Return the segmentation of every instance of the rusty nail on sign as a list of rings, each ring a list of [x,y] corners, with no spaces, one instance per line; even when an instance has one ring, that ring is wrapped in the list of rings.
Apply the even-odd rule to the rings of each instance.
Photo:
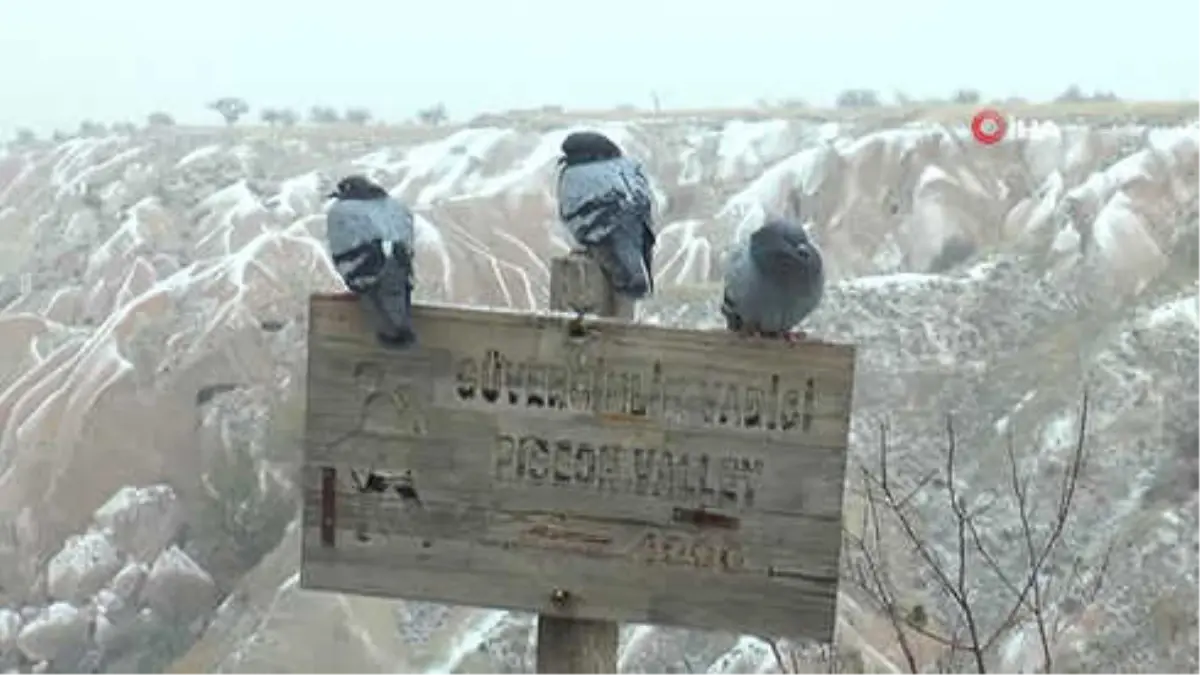
[[[337,544],[335,540],[336,512],[335,502],[336,494],[336,469],[324,466],[321,470],[321,495],[320,534],[322,546],[327,547],[333,547]]]
[[[688,523],[700,527],[711,527],[729,529],[738,529],[741,521],[737,518],[703,509],[679,508],[673,508],[672,520],[681,523]]]

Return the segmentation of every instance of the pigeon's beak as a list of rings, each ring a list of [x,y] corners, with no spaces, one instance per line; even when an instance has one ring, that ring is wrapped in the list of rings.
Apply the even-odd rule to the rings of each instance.
[[[338,194],[337,191],[333,191],[325,195],[326,200],[327,199],[336,199]]]

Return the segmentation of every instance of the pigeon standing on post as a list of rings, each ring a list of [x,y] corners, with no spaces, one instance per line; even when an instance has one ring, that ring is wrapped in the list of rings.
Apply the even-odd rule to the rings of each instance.
[[[637,161],[624,156],[616,144],[599,132],[582,131],[569,134],[562,143],[557,184],[558,213],[561,220],[579,247],[596,261],[604,271],[615,293],[634,299],[641,299],[653,291],[652,260],[656,237],[653,228],[653,195],[649,181]]]
[[[750,235],[747,241],[733,251],[726,270],[723,301],[721,310],[729,330],[744,335],[786,339],[790,342],[805,338],[804,332],[793,332],[793,328],[816,309],[823,297],[824,283],[823,263],[820,251],[811,241],[802,225],[782,219],[769,219],[764,225]]]
[[[335,200],[327,213],[327,237],[335,266],[348,288],[356,294],[381,343],[390,346],[406,346],[416,340],[411,325],[411,300],[414,244],[414,216],[408,208],[393,198],[381,187],[362,175],[351,175],[340,180],[329,197]]]

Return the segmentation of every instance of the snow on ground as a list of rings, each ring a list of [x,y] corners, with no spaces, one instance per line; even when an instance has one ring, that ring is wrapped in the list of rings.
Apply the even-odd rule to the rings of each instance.
[[[454,672],[457,667],[467,655],[478,649],[490,635],[508,616],[508,612],[499,610],[478,611],[471,623],[458,635],[444,661],[433,664],[425,670],[426,673],[439,674]]]
[[[406,195],[413,184],[420,183],[425,185],[409,202],[415,207],[423,207],[429,204],[472,189],[479,182],[478,169],[483,166],[483,160],[495,145],[514,133],[510,130],[494,128],[472,128],[459,131],[443,139],[417,146],[410,150],[395,168],[405,173],[404,179],[390,191],[397,195]]]
[[[1197,295],[1193,295],[1173,300],[1154,308],[1146,319],[1145,324],[1149,327],[1156,327],[1180,321],[1186,321],[1200,327],[1200,310]]]
[[[726,124],[721,133],[717,153],[718,166],[717,175],[722,181],[737,177],[744,167],[755,169],[762,163],[764,154],[770,154],[773,149],[784,147],[789,134],[791,125],[785,120],[774,120],[758,122],[747,122],[739,120],[733,120]]]
[[[111,158],[99,163],[91,164],[68,179],[63,179],[56,194],[60,199],[64,196],[81,192],[87,187],[87,179],[108,169],[118,165],[143,153],[145,148],[137,147],[125,149]]]
[[[203,247],[215,237],[220,237],[223,242],[222,252],[233,252],[234,248],[232,238],[234,221],[264,210],[258,197],[249,187],[245,179],[239,180],[213,193],[200,202],[195,209],[198,213],[208,212],[210,218],[215,218],[216,224],[198,243],[198,247]]]
[[[681,284],[690,283],[709,279],[712,272],[712,259],[713,247],[708,238],[698,233],[704,221],[694,220],[675,221],[664,226],[658,235],[659,241],[663,241],[670,237],[678,237],[678,241],[674,246],[674,250],[664,263],[655,262],[660,272],[654,276],[657,284],[665,280],[667,270],[674,270],[672,282]]]
[[[937,274],[907,273],[899,273],[895,274],[862,276],[852,279],[845,283],[846,288],[867,289],[891,288],[902,289],[913,289],[917,287],[933,284],[943,285],[964,283],[964,280]]]
[[[214,144],[212,145],[203,146],[192,151],[187,154],[178,161],[174,167],[181,168],[218,153],[221,149],[220,145]]]
[[[188,311],[187,321],[167,328],[167,351],[200,360],[225,347],[221,336],[251,324],[252,340],[283,344],[297,333],[258,334],[254,311],[268,301],[283,316],[304,316],[300,297],[313,287],[338,284],[322,242],[307,229],[322,218],[320,192],[331,167],[355,166],[382,174],[417,209],[416,228],[424,275],[441,275],[438,301],[459,302],[486,291],[489,303],[532,308],[544,301],[547,258],[562,248],[545,225],[552,220],[552,175],[562,138],[578,126],[546,132],[495,128],[463,129],[436,141],[384,147],[356,158],[339,157],[310,172],[286,164],[283,175],[269,174],[272,159],[262,145],[204,146],[155,168],[132,147],[110,146],[107,138],[62,144],[24,172],[43,171],[62,195],[92,182],[106,201],[104,218],[42,206],[25,212],[25,201],[0,206],[33,232],[68,232],[105,240],[94,248],[89,275],[112,274],[80,292],[83,305],[99,307],[97,323],[73,326],[67,309],[62,324],[42,321],[43,343],[30,338],[21,348],[33,350],[31,370],[16,373],[0,396],[0,409],[13,424],[1,425],[0,450],[12,456],[44,437],[77,439],[80,421],[112,385],[135,368],[125,352],[147,318]],[[946,131],[917,127],[874,133],[857,140],[843,140],[835,126],[778,121],[736,121],[683,130],[664,140],[635,125],[597,124],[649,165],[662,200],[682,195],[676,188],[694,178],[688,165],[715,167],[719,182],[698,207],[681,206],[661,228],[656,280],[665,285],[704,282],[719,274],[717,244],[754,226],[791,192],[838,195],[832,208],[873,207],[871,185],[891,180],[891,173],[872,174],[880,165],[892,172],[919,140]],[[1101,169],[1085,184],[1092,194],[1105,195],[1094,230],[1098,250],[1123,252],[1154,234],[1146,225],[1144,195],[1118,189],[1132,180],[1163,181],[1164,165],[1195,157],[1197,129],[1150,133],[1151,148]],[[170,171],[212,156],[234,157],[279,187],[264,203],[237,170],[197,189],[198,205],[192,212],[171,213],[155,198],[136,193],[142,182],[133,171]],[[1039,189],[1010,214],[1011,232],[1033,231],[1035,223],[1053,222],[1067,182],[1083,178],[1065,171],[1066,163],[1093,161],[1071,148],[1082,131],[1041,124],[1029,133],[1046,139],[1045,145],[1028,151],[1046,159]],[[856,241],[830,236],[829,255],[866,260],[855,273],[903,268],[910,251],[898,219],[872,214],[872,223],[846,222],[844,229],[877,227]],[[914,201],[934,202],[945,193],[972,193],[972,175],[991,181],[991,174],[963,161],[964,152],[947,146],[939,158],[921,158]],[[875,292],[883,299],[985,280],[993,263],[982,262],[956,276],[910,272],[857,277],[844,282],[843,289]],[[189,228],[190,258],[157,269],[141,246],[156,244],[157,228]],[[502,622],[503,613],[484,613],[434,672],[452,670]],[[1198,321],[1195,289],[1144,311],[1147,325]],[[746,639],[738,656],[751,671],[773,667],[761,642]],[[69,305],[72,290],[49,287],[28,306]],[[46,459],[74,465],[91,450],[64,442],[74,456]],[[1068,225],[1056,233],[1058,249],[1079,232]],[[23,295],[34,292],[33,277],[27,277],[11,287]],[[634,632],[634,642],[662,637],[648,628]],[[505,214],[506,230],[490,228],[497,211]],[[1057,419],[1045,429],[1056,444],[1061,433]],[[46,482],[49,491],[70,489],[51,476]],[[484,200],[443,209],[439,202]],[[271,360],[265,352],[251,352],[254,363]],[[678,145],[686,136],[690,148],[681,156]],[[55,342],[64,334],[72,341],[65,347]],[[942,338],[933,335],[923,339],[936,346]],[[182,171],[184,179],[207,173]],[[869,264],[887,258],[891,267]],[[291,342],[280,353],[295,352]],[[939,190],[924,190],[936,180]]]
[[[804,149],[773,165],[741,190],[733,195],[717,215],[718,218],[743,212],[766,203],[778,202],[783,191],[793,189],[797,190],[803,194],[814,194],[825,174],[823,170],[827,162],[836,151],[827,146],[818,146]]]
[[[281,182],[278,193],[267,201],[273,204],[278,212],[294,216],[298,216],[303,205],[311,200],[319,198],[323,180],[319,171],[311,171],[306,173],[288,178]]]

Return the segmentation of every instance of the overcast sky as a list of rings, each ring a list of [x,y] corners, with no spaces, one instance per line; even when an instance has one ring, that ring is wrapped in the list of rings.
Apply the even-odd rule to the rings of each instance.
[[[304,110],[315,103],[368,106],[379,118],[402,119],[432,102],[443,101],[454,119],[482,112],[554,103],[572,107],[648,106],[655,91],[664,107],[737,106],[765,98],[828,102],[845,87],[870,87],[889,97],[897,89],[914,96],[941,95],[959,86],[972,86],[991,96],[1052,97],[1071,83],[1142,99],[1196,98],[1200,77],[1197,0],[1139,0],[1133,4],[1070,0],[1008,0],[991,3],[957,0],[163,0],[0,0],[0,138],[20,127],[75,129],[82,119],[142,121],[147,112],[162,108],[183,121],[218,120],[203,104],[218,95],[243,95],[253,106],[284,105]]]

